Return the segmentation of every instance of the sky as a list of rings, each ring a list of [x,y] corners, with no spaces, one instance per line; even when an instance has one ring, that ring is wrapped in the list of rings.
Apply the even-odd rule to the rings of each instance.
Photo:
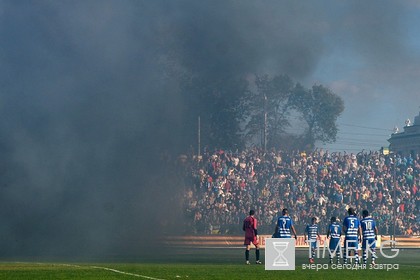
[[[183,73],[198,73],[208,78],[235,75],[266,74],[285,74],[308,88],[315,84],[321,84],[330,88],[345,101],[345,110],[338,120],[339,133],[336,143],[318,146],[334,151],[356,152],[369,149],[376,150],[385,145],[395,125],[401,129],[407,118],[413,119],[420,112],[420,33],[420,2],[415,0],[397,1],[238,1],[155,0],[21,1],[0,0],[0,221],[0,255],[103,255],[137,251],[153,237],[161,234],[161,226],[177,219],[179,215],[178,187],[159,165],[157,147],[177,147],[179,129],[188,119],[185,108],[190,96],[179,90]]]
[[[319,146],[325,148],[338,151],[377,150],[378,146],[389,146],[387,140],[396,125],[401,133],[407,119],[413,121],[420,111],[420,96],[417,76],[420,72],[419,62],[420,56],[420,35],[416,27],[419,23],[420,1],[384,1],[382,6],[375,1],[367,1],[363,3],[354,0],[353,3],[343,2],[339,5],[347,5],[346,12],[335,13],[334,9],[330,10],[336,26],[328,31],[325,38],[328,49],[315,70],[310,76],[309,81],[327,85],[344,100],[346,109],[338,120],[339,130],[336,144]]]

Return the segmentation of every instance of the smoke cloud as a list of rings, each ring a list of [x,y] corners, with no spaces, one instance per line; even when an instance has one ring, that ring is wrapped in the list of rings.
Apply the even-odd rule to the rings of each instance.
[[[180,199],[173,199],[182,196],[182,188],[159,162],[163,154],[175,155],[195,143],[195,139],[184,139],[183,124],[192,120],[188,113],[188,101],[195,94],[181,91],[182,75],[199,75],[210,80],[257,73],[287,74],[299,81],[311,81],[323,58],[335,51],[335,41],[353,42],[345,47],[359,53],[372,69],[391,56],[390,64],[409,59],[398,35],[401,10],[406,6],[393,2],[325,1],[325,4],[293,1],[155,1],[0,1],[0,87],[0,216],[1,256],[101,256],[113,254],[141,254],[142,245],[155,241],[155,237],[167,233],[162,225],[178,220],[182,212]],[[371,17],[378,11],[385,17]]]

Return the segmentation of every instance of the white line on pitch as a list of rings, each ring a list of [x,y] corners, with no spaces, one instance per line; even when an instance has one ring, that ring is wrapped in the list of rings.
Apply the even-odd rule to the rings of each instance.
[[[14,262],[16,263],[27,264],[46,265],[66,266],[71,267],[81,268],[85,267],[89,268],[100,269],[110,271],[121,274],[126,275],[143,278],[153,280],[166,280],[164,279],[156,278],[148,276],[137,274],[125,272],[110,268],[105,267],[93,266],[84,266],[72,264],[58,263],[52,263],[50,264],[46,263],[32,262]]]
[[[156,278],[142,275],[131,273],[120,271],[118,270],[105,267],[93,266],[89,266],[92,268],[101,269],[114,272],[117,273],[138,277],[145,278],[145,279],[158,280],[163,280],[165,279]]]

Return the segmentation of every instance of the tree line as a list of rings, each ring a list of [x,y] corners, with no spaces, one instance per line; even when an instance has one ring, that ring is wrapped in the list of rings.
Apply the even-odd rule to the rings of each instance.
[[[185,124],[190,127],[186,136],[195,140],[198,129],[200,129],[200,140],[202,146],[232,148],[242,149],[247,146],[257,145],[264,149],[277,148],[288,150],[295,149],[313,149],[316,142],[330,143],[335,141],[338,130],[336,121],[344,109],[344,101],[330,89],[322,85],[315,84],[310,88],[306,88],[299,83],[294,81],[287,75],[256,75],[238,78],[231,77],[216,80],[200,79],[190,79],[183,84],[183,90],[188,93],[188,113],[190,121]],[[196,125],[198,117],[200,117],[200,128]]]

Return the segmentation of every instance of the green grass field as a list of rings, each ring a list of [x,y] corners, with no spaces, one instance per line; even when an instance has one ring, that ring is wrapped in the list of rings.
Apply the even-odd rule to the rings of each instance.
[[[386,271],[385,269],[375,270],[370,269],[362,270],[335,270],[331,269],[315,270],[302,269],[302,264],[307,264],[307,251],[296,250],[296,271],[265,271],[264,266],[252,264],[248,266],[244,264],[243,249],[171,249],[163,255],[150,258],[127,259],[115,257],[111,261],[101,262],[85,262],[31,261],[19,262],[15,261],[11,262],[4,261],[0,263],[0,279],[128,279],[278,279],[383,279],[420,279],[420,249],[402,249],[396,259],[388,259],[380,258],[376,263],[399,263],[399,269]],[[326,264],[329,259],[318,259],[315,263]],[[251,256],[251,261],[255,259],[253,250]]]

